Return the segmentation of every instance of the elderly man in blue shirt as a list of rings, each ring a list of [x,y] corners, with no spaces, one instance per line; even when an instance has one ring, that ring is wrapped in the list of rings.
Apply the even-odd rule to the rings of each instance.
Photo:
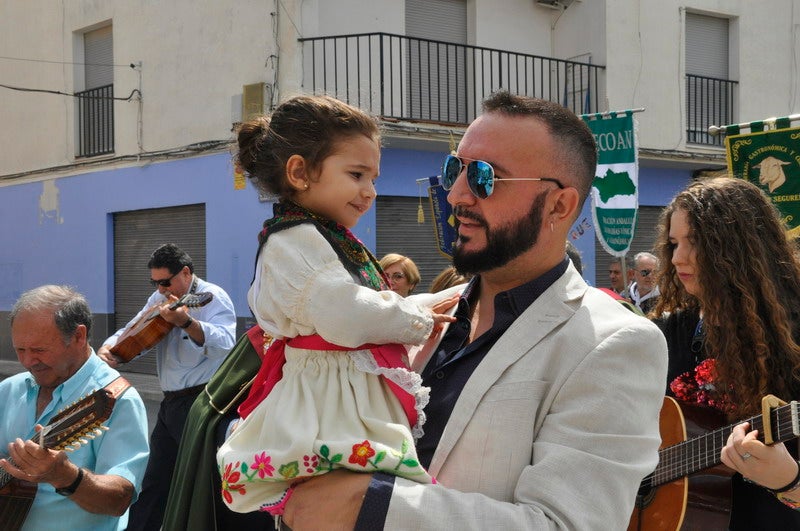
[[[68,287],[48,285],[25,292],[13,307],[10,315],[12,342],[20,363],[28,370],[0,382],[0,401],[5,411],[0,417],[0,441],[7,445],[0,449],[0,485],[10,488],[15,484],[33,483],[38,487],[23,499],[0,498],[0,529],[15,529],[22,523],[22,530],[39,530],[59,527],[72,530],[120,530],[126,528],[128,509],[140,487],[148,456],[147,422],[144,404],[135,389],[126,387],[118,372],[102,361],[90,347],[91,313],[85,297]],[[47,426],[60,411],[101,388],[111,388],[116,397],[110,416],[103,424],[110,429],[101,436],[89,440],[69,456],[64,450],[56,451],[45,442],[40,446],[39,425]],[[12,515],[23,520],[15,523],[7,519]],[[24,507],[31,507],[25,518]]]

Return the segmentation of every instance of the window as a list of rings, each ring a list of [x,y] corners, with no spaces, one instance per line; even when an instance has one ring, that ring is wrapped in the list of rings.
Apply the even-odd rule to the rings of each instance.
[[[77,93],[77,157],[90,157],[114,152],[113,56],[112,26],[107,26],[102,28],[88,32],[83,35],[84,53],[84,82],[85,90]]]
[[[686,17],[686,94],[687,116],[687,142],[708,145],[722,145],[722,137],[711,137],[707,132],[710,125],[723,125],[735,123],[736,113],[735,91],[737,82],[729,79],[729,19],[688,13]]]

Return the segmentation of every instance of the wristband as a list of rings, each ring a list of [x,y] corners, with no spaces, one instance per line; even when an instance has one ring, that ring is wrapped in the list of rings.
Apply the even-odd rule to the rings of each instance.
[[[180,325],[181,330],[182,329],[186,329],[191,326],[194,321],[194,319],[190,316],[189,316],[186,322],[182,325]]]
[[[796,461],[798,467],[798,471],[796,477],[786,486],[779,489],[767,489],[775,495],[776,495],[794,490],[800,487],[800,461]]]
[[[77,478],[68,486],[66,487],[55,489],[56,493],[63,496],[70,496],[75,493],[84,476],[84,472],[82,468],[79,467],[78,470],[79,470]]]

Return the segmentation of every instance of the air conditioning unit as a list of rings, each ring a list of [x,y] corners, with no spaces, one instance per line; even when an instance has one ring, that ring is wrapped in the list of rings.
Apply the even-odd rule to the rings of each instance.
[[[561,5],[558,0],[537,0],[537,4],[540,6],[549,8],[554,9],[561,9]]]
[[[244,122],[258,115],[263,114],[264,110],[264,94],[265,82],[243,85],[241,122]]]
[[[537,4],[540,6],[545,7],[552,9],[566,9],[572,4],[574,0],[537,0]]]

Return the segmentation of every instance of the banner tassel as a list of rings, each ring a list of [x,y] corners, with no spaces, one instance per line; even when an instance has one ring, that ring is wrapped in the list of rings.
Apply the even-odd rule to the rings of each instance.
[[[417,214],[417,220],[418,224],[425,224],[425,219],[424,210],[422,202],[422,186],[420,182],[418,182],[419,190],[419,202]]]

